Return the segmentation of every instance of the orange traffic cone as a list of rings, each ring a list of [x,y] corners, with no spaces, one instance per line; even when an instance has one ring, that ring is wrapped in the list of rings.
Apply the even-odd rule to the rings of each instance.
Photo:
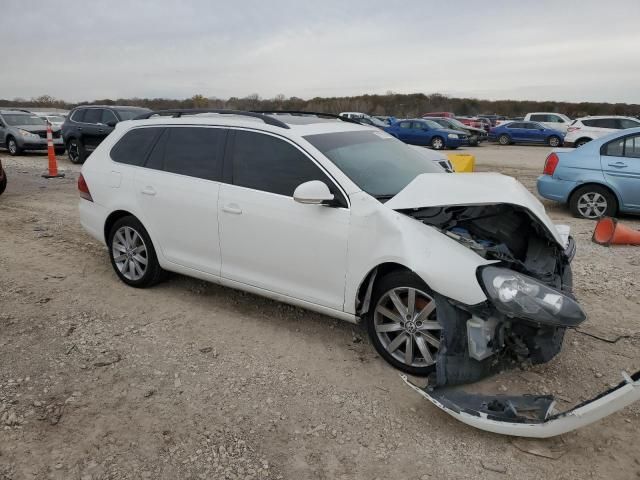
[[[605,217],[598,221],[592,239],[593,242],[607,246],[612,245],[640,245],[640,232],[629,227],[619,224],[615,218]]]
[[[66,175],[63,173],[59,173],[57,167],[57,160],[55,156],[55,152],[53,143],[51,125],[47,123],[47,139],[48,161],[48,172],[45,172],[42,176],[45,178],[62,178]]]

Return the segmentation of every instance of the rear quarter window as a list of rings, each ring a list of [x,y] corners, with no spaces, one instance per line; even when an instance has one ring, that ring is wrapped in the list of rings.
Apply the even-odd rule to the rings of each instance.
[[[110,153],[111,158],[116,162],[129,165],[140,166],[144,165],[148,154],[151,149],[164,129],[160,127],[148,127],[144,128],[136,128],[125,133],[112,149]]]

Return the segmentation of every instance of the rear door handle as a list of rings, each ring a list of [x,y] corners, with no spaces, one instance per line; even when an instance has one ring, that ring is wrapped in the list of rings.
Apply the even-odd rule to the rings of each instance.
[[[152,196],[156,195],[156,192],[154,188],[150,186],[146,186],[141,192],[142,194]]]
[[[628,166],[626,163],[622,162],[617,162],[615,163],[609,163],[608,165],[612,167],[619,168],[627,168]]]
[[[242,209],[236,204],[234,203],[223,206],[223,210],[224,212],[232,214],[242,214]]]

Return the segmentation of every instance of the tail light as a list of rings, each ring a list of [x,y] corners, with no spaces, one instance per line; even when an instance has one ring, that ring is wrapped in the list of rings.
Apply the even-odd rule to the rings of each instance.
[[[81,173],[78,179],[78,190],[81,198],[85,199],[89,201],[93,202],[92,196],[91,195],[87,184],[82,174]]]
[[[571,132],[576,131],[581,129],[578,127],[568,127],[567,130],[567,132]]]
[[[552,176],[554,173],[557,166],[559,162],[559,159],[556,153],[551,153],[546,159],[543,174]]]

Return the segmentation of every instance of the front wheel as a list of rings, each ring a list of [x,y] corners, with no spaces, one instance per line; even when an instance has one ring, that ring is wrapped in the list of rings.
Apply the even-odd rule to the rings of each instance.
[[[366,326],[370,339],[378,353],[389,363],[396,368],[411,375],[427,376],[435,370],[436,357],[440,346],[441,326],[437,319],[437,308],[434,294],[424,282],[414,273],[405,271],[391,272],[379,280],[374,287],[370,309],[365,318]]]
[[[431,144],[432,148],[436,150],[440,150],[444,149],[445,145],[445,141],[442,137],[436,136],[431,140]]]
[[[617,200],[613,194],[607,189],[598,185],[587,185],[580,188],[573,193],[569,202],[570,209],[574,216],[587,219],[597,219],[604,216],[614,216],[617,211]]]
[[[549,137],[547,142],[549,146],[554,147],[558,147],[561,143],[561,139],[557,136],[553,135]]]
[[[7,149],[10,155],[13,156],[19,155],[22,151],[22,150],[18,145],[16,141],[13,137],[9,137],[7,140],[6,145],[7,143]]]
[[[511,142],[511,140],[509,136],[505,134],[501,134],[503,135],[500,135],[498,141],[500,145],[509,145]]]
[[[108,241],[108,247],[111,263],[117,275],[123,282],[132,287],[141,288],[149,287],[160,281],[165,274],[160,265],[154,247],[146,230],[139,220],[132,216],[128,216],[117,220],[110,230]]]
[[[86,158],[86,154],[85,149],[83,143],[79,140],[74,138],[68,141],[67,148],[68,157],[71,163],[76,164],[80,164],[84,162]]]

